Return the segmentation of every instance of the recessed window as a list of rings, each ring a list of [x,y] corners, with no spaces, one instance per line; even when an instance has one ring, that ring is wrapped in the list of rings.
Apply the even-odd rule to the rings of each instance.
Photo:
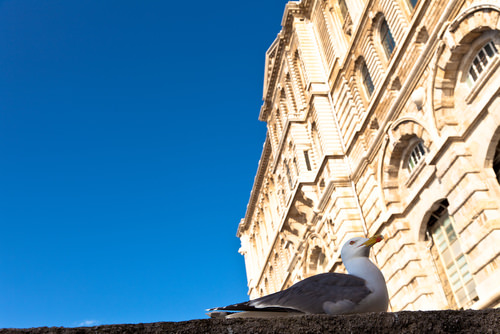
[[[352,25],[352,20],[350,16],[348,8],[345,0],[338,0],[338,4],[340,12],[343,29],[346,34],[351,35]]]
[[[418,1],[419,0],[407,0],[408,6],[413,10],[415,7]]]
[[[440,206],[433,214],[429,223],[429,231],[435,245],[450,285],[458,305],[465,306],[477,298],[477,294],[475,290],[475,283],[471,274],[467,260],[463,252],[453,225],[452,219],[449,215],[446,207],[442,203]]]
[[[495,153],[493,161],[493,169],[494,171],[498,182],[500,183],[500,142],[499,142],[496,147]]]
[[[393,37],[386,20],[384,19],[383,18],[380,28],[380,34],[381,42],[382,44],[387,57],[389,59],[395,47],[395,42]]]
[[[320,272],[324,269],[323,267],[326,263],[326,256],[323,251],[319,246],[316,246],[311,250],[310,255],[308,261],[309,262],[309,266],[308,270],[310,274],[314,274]]]
[[[284,164],[287,177],[288,184],[290,188],[292,188],[293,182],[292,183],[292,178],[289,166],[287,161],[285,159]]]
[[[494,43],[490,41],[482,47],[474,58],[468,72],[466,81],[468,86],[472,87],[475,82],[477,81],[480,76],[491,63],[493,58],[498,55],[498,51]]]
[[[419,141],[411,151],[408,158],[408,162],[407,164],[408,170],[411,174],[415,169],[419,164],[420,164],[424,157],[427,151],[422,141]]]
[[[347,6],[345,0],[338,0],[339,7],[341,15],[343,22],[344,22],[348,14],[348,11]]]
[[[361,66],[361,75],[362,81],[367,93],[368,97],[372,97],[371,96],[374,90],[374,85],[371,76],[364,60],[363,59]]]
[[[312,170],[311,163],[309,155],[309,150],[304,150],[303,152],[306,165],[307,170],[310,171]]]

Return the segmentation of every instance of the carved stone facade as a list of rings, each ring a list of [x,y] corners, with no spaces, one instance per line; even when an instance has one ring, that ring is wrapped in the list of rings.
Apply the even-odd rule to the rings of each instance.
[[[267,122],[268,132],[245,217],[239,224],[237,235],[241,240],[251,298],[281,290],[306,277],[326,271],[345,271],[340,259],[340,247],[349,237],[383,233],[387,240],[374,246],[372,257],[385,275],[391,300],[391,311],[460,308],[482,308],[498,306],[500,302],[500,92],[500,1],[437,0],[303,0],[287,3],[282,21],[282,29],[266,54],[264,94],[259,120]]]

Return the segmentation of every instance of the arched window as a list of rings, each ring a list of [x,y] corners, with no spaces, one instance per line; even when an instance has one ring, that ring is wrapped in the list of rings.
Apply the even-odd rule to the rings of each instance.
[[[361,78],[367,94],[368,98],[370,98],[374,90],[374,85],[371,76],[364,60],[363,59],[361,65],[360,70]]]
[[[493,169],[494,171],[498,182],[500,183],[500,142],[499,142],[496,147],[493,162]]]
[[[472,87],[475,82],[477,81],[480,76],[491,63],[493,58],[498,55],[498,51],[494,43],[490,41],[483,46],[476,55],[473,59],[468,71],[466,81],[468,86]]]
[[[415,169],[419,164],[420,164],[424,157],[427,151],[422,141],[419,141],[413,148],[408,156],[407,167],[408,170],[411,174]]]
[[[315,246],[310,252],[308,262],[308,270],[311,274],[315,274],[322,271],[323,267],[326,263],[326,256],[320,246]]]
[[[348,35],[351,35],[352,31],[352,20],[345,0],[338,0],[338,4],[342,23],[344,32]]]
[[[346,0],[338,0],[339,7],[341,15],[343,21],[344,23],[346,19],[349,14],[346,2],[344,1]]]
[[[413,10],[418,2],[418,0],[407,0],[407,3],[410,8],[411,9]]]
[[[387,59],[389,59],[395,47],[395,42],[386,20],[382,18],[382,22],[380,26],[380,39],[387,57]]]
[[[477,300],[477,294],[475,290],[475,284],[465,255],[462,250],[452,219],[449,215],[447,208],[448,204],[448,200],[443,200],[432,214],[428,223],[428,236],[432,238],[433,246],[439,255],[440,268],[444,269],[444,272],[456,302],[459,307],[464,307],[470,305],[473,301]]]

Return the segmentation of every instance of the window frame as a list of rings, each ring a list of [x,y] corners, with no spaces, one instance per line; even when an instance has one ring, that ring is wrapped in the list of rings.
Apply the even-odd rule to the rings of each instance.
[[[416,7],[417,7],[419,0],[406,0],[407,5],[411,12],[413,12]]]
[[[489,83],[492,76],[497,72],[500,65],[500,32],[496,31],[489,31],[484,33],[479,37],[475,39],[469,47],[470,51],[464,55],[459,66],[457,80],[455,88],[455,96],[459,96],[462,101],[466,104],[471,104],[483,87]],[[476,81],[472,82],[472,86],[467,83],[470,67],[474,59],[483,48],[483,47],[491,42],[494,45],[498,53],[488,60],[488,66],[481,72]]]
[[[340,16],[343,25],[345,23],[348,18],[346,17],[350,16],[348,8],[345,0],[337,0],[337,3],[339,8]]]
[[[396,47],[396,42],[393,35],[389,25],[387,21],[383,15],[380,19],[380,22],[378,30],[381,45],[387,60],[389,60],[394,52],[394,51]]]
[[[409,175],[416,173],[416,171],[420,169],[420,165],[425,161],[425,156],[427,155],[428,151],[427,147],[424,144],[423,140],[419,139],[412,145],[406,157],[405,165]],[[412,164],[410,164],[411,160],[414,160]]]
[[[465,74],[465,82],[467,86],[471,89],[475,86],[478,81],[487,73],[494,63],[495,59],[499,57],[500,53],[497,46],[495,45],[494,40],[490,40],[484,44],[478,51],[474,53],[474,56],[471,61]],[[492,54],[492,55],[485,49],[489,48]]]
[[[350,36],[352,35],[352,24],[353,24],[349,9],[347,5],[346,0],[337,0],[338,14],[343,32],[347,35]]]
[[[430,217],[427,229],[432,240],[436,248],[442,267],[447,278],[457,305],[462,308],[473,304],[478,298],[475,281],[471,270],[469,269],[470,265],[461,245],[459,236],[456,232],[453,218],[450,216],[446,206],[441,202],[439,206]]]
[[[402,154],[400,169],[404,179],[402,181],[407,189],[411,187],[414,182],[420,174],[420,172],[426,165],[425,161],[426,157],[430,150],[425,144],[425,141],[421,138],[414,135],[407,141],[407,147]],[[413,151],[421,145],[425,154],[422,154],[416,164],[410,170],[409,160],[412,156]]]
[[[375,90],[375,86],[370,72],[366,63],[366,62],[362,56],[361,59],[359,67],[359,73],[360,81],[362,84],[367,100],[370,100]]]

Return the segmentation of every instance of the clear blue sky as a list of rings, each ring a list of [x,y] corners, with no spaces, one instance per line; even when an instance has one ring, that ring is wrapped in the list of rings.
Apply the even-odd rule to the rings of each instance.
[[[246,2],[231,1],[97,0],[0,0],[0,327],[68,326],[188,320],[206,317],[205,308],[246,300],[247,285],[243,257],[237,252],[241,243],[235,236],[239,220],[244,216],[265,137],[265,124],[258,121],[262,95],[265,52],[279,32],[285,1],[265,0]]]

